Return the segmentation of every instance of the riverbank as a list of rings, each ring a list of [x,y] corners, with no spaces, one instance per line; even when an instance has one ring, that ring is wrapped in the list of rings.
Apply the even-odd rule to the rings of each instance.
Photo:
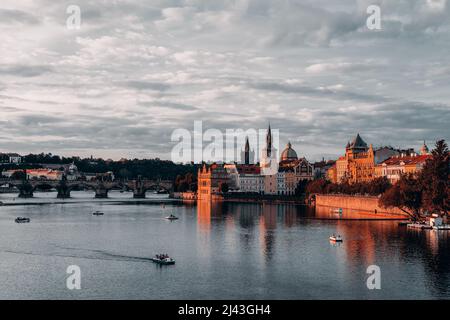
[[[368,214],[382,218],[403,219],[409,218],[409,216],[398,208],[384,208],[378,205],[379,198],[374,196],[366,196],[344,195],[323,195],[317,194],[315,197],[315,201],[316,207],[329,208],[334,209],[339,208],[361,212],[365,214]]]

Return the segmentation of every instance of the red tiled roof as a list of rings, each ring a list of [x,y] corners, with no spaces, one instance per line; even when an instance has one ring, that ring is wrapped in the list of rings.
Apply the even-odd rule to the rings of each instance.
[[[256,165],[248,165],[241,164],[237,165],[237,167],[239,174],[260,174],[260,167]]]
[[[423,163],[427,162],[425,161],[432,158],[432,156],[430,155],[420,155],[416,156],[412,156],[396,157],[391,157],[386,160],[382,162],[382,164],[391,165],[400,165],[400,163],[403,163],[407,165],[411,165],[416,164]]]

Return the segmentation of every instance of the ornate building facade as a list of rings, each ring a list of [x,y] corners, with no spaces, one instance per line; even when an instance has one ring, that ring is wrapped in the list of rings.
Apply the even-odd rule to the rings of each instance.
[[[416,154],[413,148],[401,150],[390,147],[386,147],[378,148],[375,152],[372,145],[368,146],[358,133],[351,143],[349,142],[346,147],[346,154],[336,160],[336,164],[327,170],[327,177],[331,182],[336,183],[348,182],[350,183],[369,182],[378,177],[385,177],[392,183],[396,183],[400,178],[402,174],[413,173],[418,173],[422,168],[425,163],[431,156],[425,142],[421,148],[420,155]]]
[[[428,154],[419,155],[415,154],[407,156],[398,156],[392,157],[384,161],[384,162],[377,166],[377,174],[382,177],[386,177],[392,184],[398,182],[403,174],[416,174],[420,172],[425,164],[427,160],[432,158],[432,156]]]
[[[200,200],[207,200],[211,199],[212,195],[219,192],[222,184],[229,184],[229,177],[227,172],[223,165],[215,164],[208,166],[204,164],[201,169],[198,170],[198,189],[197,193]]]
[[[374,168],[375,166],[375,156],[372,144],[368,146],[358,133],[357,135],[352,141],[347,143],[345,156],[338,158],[334,167],[330,168],[328,176],[332,182],[337,183],[348,181],[349,183],[368,182],[375,178]]]

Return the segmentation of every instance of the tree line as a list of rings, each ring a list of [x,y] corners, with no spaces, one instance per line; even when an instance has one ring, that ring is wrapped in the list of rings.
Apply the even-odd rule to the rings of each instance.
[[[177,164],[169,160],[153,159],[134,159],[117,161],[100,159],[73,157],[61,157],[57,155],[40,153],[42,154],[31,154],[27,155],[22,158],[22,163],[18,165],[8,165],[2,166],[2,170],[17,169],[21,169],[42,168],[43,164],[61,165],[61,170],[66,164],[74,163],[80,172],[89,173],[100,173],[112,172],[116,178],[125,180],[130,179],[136,179],[139,175],[143,178],[150,179],[174,180],[179,175],[183,176],[189,173],[196,174],[198,167],[194,164]]]

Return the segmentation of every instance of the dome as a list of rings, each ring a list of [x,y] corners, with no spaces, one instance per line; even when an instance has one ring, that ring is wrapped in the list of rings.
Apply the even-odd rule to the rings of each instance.
[[[281,161],[290,160],[297,160],[298,158],[296,151],[292,149],[292,146],[290,142],[289,142],[286,147],[281,154]]]
[[[78,170],[77,166],[73,163],[69,166],[69,169],[68,167],[69,172],[74,172],[78,171]]]

